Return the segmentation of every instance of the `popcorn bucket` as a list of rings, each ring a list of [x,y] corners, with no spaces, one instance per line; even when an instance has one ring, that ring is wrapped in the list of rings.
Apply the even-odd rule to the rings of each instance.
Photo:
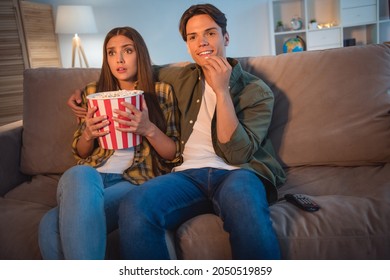
[[[132,147],[140,144],[142,140],[142,136],[135,134],[122,132],[115,129],[116,125],[120,127],[126,127],[126,126],[113,121],[112,118],[114,109],[118,109],[124,111],[129,110],[124,106],[120,104],[124,101],[133,104],[139,111],[142,107],[142,97],[143,91],[139,90],[121,90],[117,91],[102,92],[93,94],[87,96],[88,101],[90,108],[95,106],[99,109],[95,112],[95,117],[103,115],[107,115],[110,124],[107,126],[101,129],[101,131],[109,131],[109,134],[98,138],[100,146],[105,149],[123,149]],[[120,118],[124,117],[118,116]]]

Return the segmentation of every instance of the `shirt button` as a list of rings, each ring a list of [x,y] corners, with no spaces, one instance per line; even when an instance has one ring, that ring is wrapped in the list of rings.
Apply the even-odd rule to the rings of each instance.
[[[200,101],[200,99],[196,100],[196,103],[199,103]]]
[[[181,144],[184,144],[184,141],[181,141]]]
[[[192,124],[193,122],[193,120],[190,120],[189,123]]]

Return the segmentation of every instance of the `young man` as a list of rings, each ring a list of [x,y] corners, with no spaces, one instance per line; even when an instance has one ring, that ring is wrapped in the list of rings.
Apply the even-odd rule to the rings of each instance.
[[[169,253],[164,234],[168,230],[174,230],[184,222],[199,214],[213,212],[220,216],[224,222],[224,229],[229,233],[233,259],[280,259],[279,245],[269,215],[269,204],[275,201],[277,197],[276,188],[284,182],[285,176],[282,168],[275,159],[272,146],[267,136],[272,115],[274,99],[273,94],[267,85],[258,78],[243,71],[237,60],[226,58],[226,48],[229,43],[229,35],[226,29],[227,21],[225,16],[219,9],[209,4],[193,5],[183,14],[180,23],[180,32],[195,63],[182,68],[165,68],[160,70],[160,79],[171,84],[175,91],[181,116],[181,136],[183,163],[174,169],[172,173],[150,180],[138,188],[131,190],[122,201],[119,212],[119,222],[122,256],[127,259],[169,259]]]

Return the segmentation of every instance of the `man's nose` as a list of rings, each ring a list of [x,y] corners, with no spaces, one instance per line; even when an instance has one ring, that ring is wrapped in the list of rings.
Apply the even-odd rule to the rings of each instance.
[[[200,47],[207,46],[208,44],[207,38],[204,36],[200,36],[199,39],[199,45]]]

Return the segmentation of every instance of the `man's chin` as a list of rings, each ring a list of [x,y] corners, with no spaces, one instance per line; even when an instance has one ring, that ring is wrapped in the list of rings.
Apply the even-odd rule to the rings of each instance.
[[[203,56],[201,57],[197,56],[196,59],[193,60],[197,63],[195,64],[197,64],[201,66],[203,66],[206,62],[208,58],[208,56],[206,57],[207,56]]]

